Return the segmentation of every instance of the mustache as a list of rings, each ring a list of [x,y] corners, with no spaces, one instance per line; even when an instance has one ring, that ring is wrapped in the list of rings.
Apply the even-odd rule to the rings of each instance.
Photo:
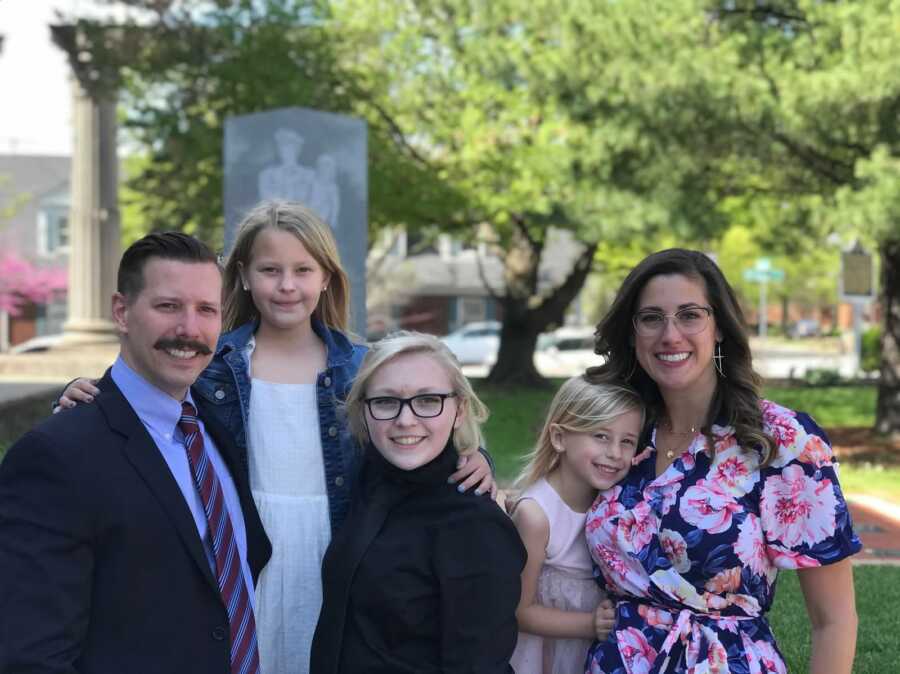
[[[190,351],[195,351],[199,354],[208,355],[212,353],[210,347],[203,343],[198,341],[173,338],[162,338],[154,344],[154,349],[163,350],[172,349]]]

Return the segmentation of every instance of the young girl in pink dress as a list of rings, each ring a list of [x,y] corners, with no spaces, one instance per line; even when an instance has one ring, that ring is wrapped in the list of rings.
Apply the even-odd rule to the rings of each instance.
[[[529,555],[522,576],[522,594],[516,615],[519,626],[519,638],[511,662],[517,674],[568,674],[584,671],[585,658],[592,640],[606,638],[614,614],[611,603],[605,599],[593,577],[591,560],[585,538],[585,517],[599,490],[609,489],[625,476],[631,466],[644,418],[643,405],[637,393],[628,388],[608,384],[596,385],[580,376],[567,380],[555,396],[536,447],[516,485],[523,489],[513,508],[512,517]]]

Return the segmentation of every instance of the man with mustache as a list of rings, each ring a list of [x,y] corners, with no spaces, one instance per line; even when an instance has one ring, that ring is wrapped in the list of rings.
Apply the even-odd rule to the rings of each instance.
[[[225,432],[204,414],[202,398],[191,396],[190,387],[210,361],[221,327],[221,274],[214,254],[198,240],[178,232],[152,233],[127,248],[121,261],[111,310],[121,341],[120,355],[98,384],[101,391],[94,405],[82,405],[51,417],[18,440],[0,467],[0,672],[33,672],[234,674],[259,671],[253,608],[254,583],[272,551],[249,491],[246,461]]]

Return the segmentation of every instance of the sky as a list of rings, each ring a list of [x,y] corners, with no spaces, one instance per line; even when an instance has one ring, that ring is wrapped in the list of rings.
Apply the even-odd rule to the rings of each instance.
[[[49,25],[55,21],[55,9],[68,15],[77,14],[82,15],[96,11],[92,0],[0,0],[0,32],[4,37],[0,60],[0,154],[70,154],[72,146],[71,105],[71,87],[68,77],[69,68],[64,52],[51,43]]]

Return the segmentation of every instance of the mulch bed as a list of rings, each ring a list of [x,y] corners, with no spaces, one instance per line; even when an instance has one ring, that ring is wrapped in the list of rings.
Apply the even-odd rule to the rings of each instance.
[[[874,463],[886,465],[900,465],[900,441],[875,434],[871,428],[865,427],[835,427],[825,429],[838,458],[845,462]]]

